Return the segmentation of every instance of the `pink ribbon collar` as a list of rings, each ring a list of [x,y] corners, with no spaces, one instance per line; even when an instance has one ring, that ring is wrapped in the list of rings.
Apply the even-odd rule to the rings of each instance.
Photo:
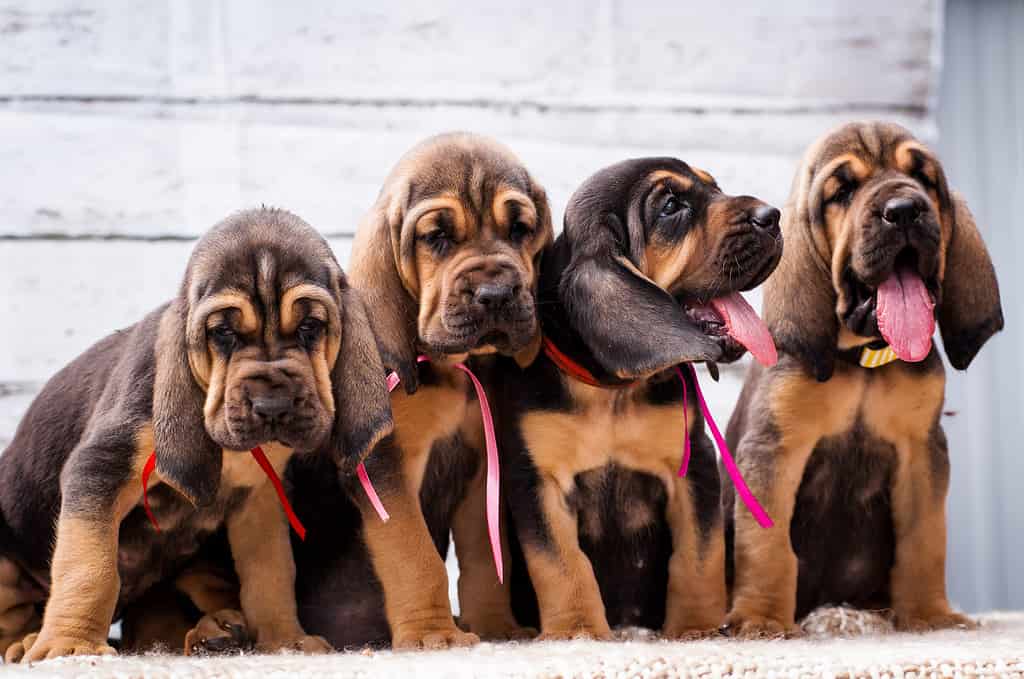
[[[478,379],[464,363],[457,363],[453,366],[465,373],[471,381],[475,390],[480,407],[484,431],[487,462],[486,501],[486,513],[489,538],[498,580],[503,584],[503,561],[500,537],[499,504],[500,473],[497,444],[492,414],[484,388]],[[387,522],[390,517],[374,488],[363,463],[357,466],[357,476],[368,499],[382,521]],[[400,378],[394,371],[387,375],[386,382],[389,392],[393,391],[400,382]],[[421,354],[416,362],[427,362],[431,359]]]

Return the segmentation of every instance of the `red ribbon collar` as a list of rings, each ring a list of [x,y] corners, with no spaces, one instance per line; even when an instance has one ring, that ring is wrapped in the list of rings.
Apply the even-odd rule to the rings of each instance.
[[[692,364],[686,363],[685,367],[689,370],[693,378],[699,409],[710,429],[721,456],[723,465],[733,482],[739,495],[759,524],[764,528],[770,528],[774,523],[747,485],[733,458],[726,442],[715,422],[707,405],[700,387],[696,372]],[[630,386],[633,382],[622,385],[604,385],[587,369],[562,352],[546,335],[543,339],[544,352],[562,372],[575,379],[591,386],[615,389]],[[684,446],[682,459],[678,473],[678,477],[684,477],[688,469],[691,449],[686,412],[688,408],[688,390],[682,367],[675,365],[675,371],[682,385]]]
[[[301,539],[305,540],[306,530],[294,511],[286,495],[281,481],[261,448],[257,446],[250,451],[253,457],[262,469],[274,487],[284,511],[292,527]],[[142,489],[144,509],[155,529],[160,533],[160,527],[150,507],[148,499],[148,481],[156,466],[156,451],[154,450],[149,457],[142,472]]]

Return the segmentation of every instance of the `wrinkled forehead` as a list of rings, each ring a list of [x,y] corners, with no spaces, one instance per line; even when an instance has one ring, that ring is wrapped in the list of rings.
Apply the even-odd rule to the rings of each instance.
[[[512,192],[521,193],[524,199],[530,200],[531,185],[529,176],[525,168],[514,159],[494,149],[482,148],[478,149],[446,148],[442,147],[416,157],[405,170],[409,188],[408,202],[410,206],[430,199],[442,197],[454,197],[464,204],[465,208],[477,214],[484,214],[490,211],[495,201]]]
[[[929,149],[915,139],[909,131],[897,126],[875,125],[857,126],[848,126],[832,134],[822,142],[816,153],[815,173],[832,172],[840,168],[847,170],[856,178],[862,181],[878,173],[890,170],[909,174],[924,165],[933,165],[937,162]]]
[[[247,325],[276,325],[287,320],[282,315],[290,316],[290,306],[300,299],[318,302],[325,308],[334,308],[333,293],[340,270],[324,244],[296,242],[286,244],[278,241],[247,241],[242,239],[231,243],[220,242],[203,244],[203,248],[194,255],[187,284],[187,293],[193,318],[198,321],[224,309],[238,309]]]

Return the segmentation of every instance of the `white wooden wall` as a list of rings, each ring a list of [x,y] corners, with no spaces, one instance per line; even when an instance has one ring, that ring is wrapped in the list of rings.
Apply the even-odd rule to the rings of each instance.
[[[327,0],[286,3],[222,0],[139,1],[7,0],[0,3],[0,317],[0,442],[6,443],[30,398],[49,375],[105,333],[130,323],[173,293],[193,238],[232,210],[264,203],[288,207],[330,236],[344,264],[356,220],[372,201],[392,162],[416,140],[442,130],[467,129],[495,135],[513,147],[549,190],[556,216],[575,185],[600,166],[630,156],[673,153],[714,173],[727,191],[751,193],[781,204],[800,150],[822,130],[853,117],[874,116],[900,120],[932,139],[940,9],[932,2],[749,2],[725,8],[687,3],[601,1],[554,3],[548,7],[489,0],[473,4],[404,0],[379,8]],[[711,391],[723,421],[728,416],[737,379]]]
[[[930,142],[938,142],[936,106],[941,69],[943,10],[941,0],[839,0],[712,3],[608,0],[532,3],[397,0],[383,5],[315,0],[288,3],[247,0],[0,0],[0,447],[6,445],[23,410],[48,376],[104,334],[130,323],[174,293],[194,238],[230,211],[263,203],[290,208],[329,236],[343,264],[347,260],[352,230],[396,158],[419,138],[445,130],[464,129],[495,135],[513,148],[548,189],[557,216],[573,188],[595,169],[626,157],[670,153],[711,171],[729,192],[754,194],[782,205],[801,149],[830,126],[855,118],[883,118],[903,123]],[[971,560],[953,560],[957,593],[968,606],[1004,606],[1005,597],[982,597],[970,587],[978,573],[995,568],[987,551]],[[737,395],[741,366],[706,391],[723,426]],[[953,537],[987,531],[989,547],[1000,539],[983,511],[961,528],[954,518]],[[1011,479],[1000,490],[1014,494]]]

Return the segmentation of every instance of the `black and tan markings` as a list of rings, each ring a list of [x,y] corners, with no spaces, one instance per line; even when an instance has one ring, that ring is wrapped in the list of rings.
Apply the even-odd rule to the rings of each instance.
[[[502,638],[524,634],[512,618],[507,588],[498,584],[487,541],[483,496],[482,431],[469,380],[451,364],[468,359],[478,371],[496,353],[531,360],[540,342],[534,303],[539,253],[553,236],[545,192],[507,149],[485,138],[467,134],[448,134],[429,139],[409,151],[392,170],[376,202],[360,226],[352,253],[351,278],[367,300],[384,363],[402,377],[392,396],[396,432],[380,443],[367,461],[367,469],[392,519],[382,524],[359,488],[349,483],[347,498],[333,480],[319,481],[314,463],[293,463],[290,475],[296,485],[314,484],[321,491],[297,497],[299,516],[352,516],[355,505],[362,520],[354,546],[328,533],[323,541],[313,535],[296,549],[300,611],[304,625],[342,647],[389,641],[396,647],[440,647],[473,643],[480,636]],[[453,621],[443,556],[452,530],[460,566],[461,631]],[[431,363],[416,364],[420,353],[430,355]]]
[[[938,159],[900,126],[878,123],[858,123],[839,128],[810,147],[798,171],[782,223],[787,246],[781,264],[765,286],[764,309],[782,358],[774,369],[752,366],[729,428],[728,440],[749,483],[775,521],[774,529],[762,530],[728,492],[733,579],[729,630],[743,637],[792,633],[796,621],[818,605],[838,602],[893,611],[897,624],[904,629],[927,629],[972,624],[950,609],[945,590],[945,504],[950,463],[939,419],[944,396],[944,369],[936,348],[922,363],[895,362],[872,370],[857,366],[859,349],[880,339],[874,305],[874,287],[898,266],[915,266],[936,301],[936,312],[947,356],[954,367],[962,370],[1003,322],[995,274],[979,233],[962,199],[950,191]],[[916,210],[902,229],[885,219],[885,206],[895,199]]]
[[[155,585],[173,579],[209,535],[224,527],[240,582],[239,603],[259,648],[323,651],[329,648],[322,639],[305,635],[298,623],[293,591],[294,572],[287,523],[271,485],[246,451],[260,444],[279,474],[294,451],[323,453],[334,465],[352,466],[391,430],[390,406],[381,378],[383,370],[362,303],[348,285],[325,240],[296,216],[278,210],[261,209],[237,213],[214,227],[195,247],[177,298],[137,323],[100,341],[52,378],[29,409],[0,463],[0,523],[2,527],[0,623],[8,659],[34,660],[68,654],[110,653],[106,635],[111,621]],[[156,533],[141,508],[139,478],[144,462],[153,450],[158,452],[150,503],[162,530]],[[35,613],[46,600],[41,622]]]
[[[614,625],[640,625],[663,630],[669,637],[680,638],[715,630],[725,615],[724,545],[716,460],[692,399],[685,415],[694,451],[688,477],[677,477],[684,442],[682,388],[673,367],[685,362],[732,360],[740,355],[728,339],[707,334],[688,316],[687,304],[758,285],[780,257],[778,211],[749,196],[727,197],[708,175],[670,157],[625,161],[597,173],[577,190],[567,208],[563,232],[543,258],[539,304],[544,335],[606,386],[591,386],[563,374],[544,354],[523,370],[507,359],[494,382],[499,403],[503,473],[509,507],[537,599],[542,637],[561,638],[583,635],[605,639]]]

